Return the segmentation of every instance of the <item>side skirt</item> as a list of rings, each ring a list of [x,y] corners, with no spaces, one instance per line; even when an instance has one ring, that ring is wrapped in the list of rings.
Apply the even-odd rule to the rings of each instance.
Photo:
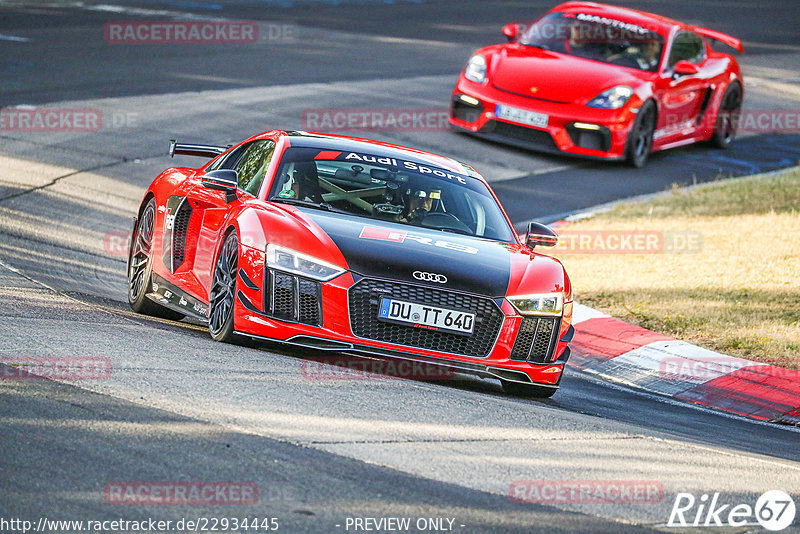
[[[146,296],[160,305],[186,315],[193,317],[204,322],[208,321],[208,313],[209,305],[193,296],[156,274],[152,274],[151,279],[151,291]]]

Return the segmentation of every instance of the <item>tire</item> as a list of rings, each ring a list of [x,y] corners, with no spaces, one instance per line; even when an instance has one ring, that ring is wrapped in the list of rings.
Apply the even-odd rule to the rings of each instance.
[[[742,92],[740,84],[736,82],[730,84],[723,95],[718,111],[713,133],[710,139],[711,144],[716,147],[722,149],[727,149],[732,143],[735,137],[738,118],[741,112],[742,100]]]
[[[155,200],[151,197],[141,210],[139,218],[131,236],[128,259],[128,299],[130,307],[137,313],[173,320],[181,320],[185,315],[166,308],[149,299],[146,295],[151,286],[152,266],[152,246],[155,224]]]
[[[629,164],[636,168],[642,168],[647,162],[652,146],[656,123],[656,109],[655,104],[651,101],[647,101],[642,106],[628,135],[626,146],[626,158]]]
[[[234,335],[234,307],[235,301],[239,246],[237,235],[235,231],[230,231],[226,236],[221,247],[214,273],[210,294],[209,313],[209,331],[212,338],[216,341],[229,343],[239,341],[239,336]]]
[[[558,389],[557,387],[550,387],[538,386],[531,384],[526,384],[502,380],[501,383],[504,391],[511,395],[525,397],[539,398],[543,399],[552,397]]]

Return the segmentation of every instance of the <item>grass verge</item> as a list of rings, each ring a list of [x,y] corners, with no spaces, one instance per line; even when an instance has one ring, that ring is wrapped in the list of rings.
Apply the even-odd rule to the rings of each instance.
[[[702,188],[680,189],[674,186],[670,194],[650,201],[622,204],[605,213],[558,227],[561,242],[552,254],[562,260],[573,281],[577,301],[634,324],[726,354],[800,370],[800,168],[777,175],[719,182]]]

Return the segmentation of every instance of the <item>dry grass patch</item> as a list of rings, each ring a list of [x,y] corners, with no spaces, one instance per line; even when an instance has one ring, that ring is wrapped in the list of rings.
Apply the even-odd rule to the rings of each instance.
[[[583,254],[556,252],[572,277],[577,301],[638,325],[723,353],[800,370],[800,170],[796,169],[778,176],[735,181],[692,190],[673,189],[670,195],[652,201],[622,205],[609,212],[560,228],[564,234],[604,232],[666,232],[658,235],[698,235],[703,239],[699,250],[682,253],[614,254],[603,253]]]

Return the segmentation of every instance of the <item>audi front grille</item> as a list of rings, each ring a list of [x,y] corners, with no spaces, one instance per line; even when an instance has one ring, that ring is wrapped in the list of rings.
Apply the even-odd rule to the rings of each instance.
[[[363,278],[349,289],[349,303],[350,323],[353,334],[361,338],[446,353],[477,357],[485,357],[490,354],[495,344],[505,317],[498,305],[490,298],[390,281]],[[472,335],[463,335],[380,321],[378,315],[381,296],[420,304],[475,313],[475,327]]]

